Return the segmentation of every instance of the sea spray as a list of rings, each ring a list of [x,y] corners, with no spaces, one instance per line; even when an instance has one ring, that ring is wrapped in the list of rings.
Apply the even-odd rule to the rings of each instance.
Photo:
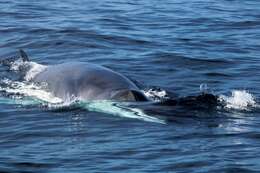
[[[256,102],[254,96],[252,94],[245,90],[233,90],[231,96],[220,95],[219,98],[220,101],[225,103],[225,107],[228,108],[235,109],[246,110],[250,107],[254,107],[256,106]]]

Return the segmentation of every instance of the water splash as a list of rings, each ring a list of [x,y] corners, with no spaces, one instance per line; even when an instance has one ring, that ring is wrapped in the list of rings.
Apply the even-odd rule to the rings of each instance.
[[[200,85],[200,92],[204,93],[208,93],[209,89],[207,84],[203,83],[201,84]]]
[[[34,83],[21,82],[9,80],[10,79],[5,79],[1,81],[0,80],[1,85],[0,86],[0,91],[5,92],[14,96],[17,96],[22,95],[23,97],[26,96],[38,99],[39,100],[50,103],[61,103],[62,101],[62,99],[55,97],[49,92],[46,91],[42,89],[42,86],[40,86]]]
[[[25,76],[23,76],[24,78],[24,80],[29,81],[33,79],[36,75],[43,71],[47,68],[47,66],[40,64],[39,64],[35,62],[25,62],[21,59],[17,59],[17,60],[11,63],[10,70],[15,71],[25,71]]]
[[[219,98],[220,101],[224,103],[225,103],[225,107],[228,108],[233,109],[246,110],[250,107],[255,107],[257,106],[255,98],[252,94],[245,90],[233,90],[231,96],[220,95]]]
[[[167,92],[165,90],[158,88],[150,88],[152,89],[144,90],[143,92],[147,98],[148,98],[153,101],[161,101],[165,99],[168,99],[169,98]]]

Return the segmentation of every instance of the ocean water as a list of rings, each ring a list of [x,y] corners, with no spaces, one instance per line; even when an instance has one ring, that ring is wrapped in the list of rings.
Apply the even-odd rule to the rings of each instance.
[[[147,103],[120,103],[103,101],[89,102],[80,102],[76,100],[65,101],[54,97],[37,85],[20,79],[17,71],[23,62],[15,61],[10,69],[0,65],[0,172],[8,173],[15,172],[43,172],[60,173],[69,172],[192,172],[196,173],[211,172],[260,172],[260,109],[259,105],[260,91],[260,21],[260,2],[256,0],[220,0],[216,1],[204,0],[177,1],[133,0],[99,0],[58,1],[1,0],[0,5],[0,51],[1,59],[16,55],[19,48],[24,50],[29,54],[31,70],[25,75],[29,78],[49,65],[73,61],[89,62],[105,66],[128,77],[138,84],[142,90],[152,101]]]

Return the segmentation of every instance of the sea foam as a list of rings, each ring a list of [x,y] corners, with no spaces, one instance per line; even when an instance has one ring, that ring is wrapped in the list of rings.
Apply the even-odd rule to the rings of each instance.
[[[245,90],[233,90],[231,96],[220,95],[219,98],[220,101],[225,103],[225,107],[227,108],[234,109],[246,110],[250,107],[255,107],[257,106],[255,97],[252,94]]]

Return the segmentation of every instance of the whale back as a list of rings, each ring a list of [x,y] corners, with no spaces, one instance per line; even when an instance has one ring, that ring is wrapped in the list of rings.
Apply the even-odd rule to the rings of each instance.
[[[54,96],[64,99],[62,100],[71,99],[71,97],[75,97],[81,100],[109,100],[132,101],[147,101],[146,97],[140,92],[138,87],[134,83],[124,76],[109,69],[101,66],[89,63],[77,62],[72,63],[65,63],[51,66],[47,67],[44,71],[35,76],[33,80],[34,82],[43,83],[47,84],[47,88]]]

